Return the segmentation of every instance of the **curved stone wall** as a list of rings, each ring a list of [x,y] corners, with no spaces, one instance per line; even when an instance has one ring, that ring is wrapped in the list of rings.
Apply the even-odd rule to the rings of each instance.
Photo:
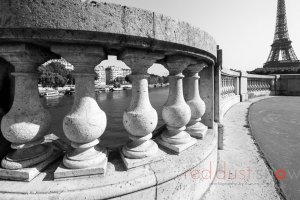
[[[168,145],[159,147],[163,153],[163,159],[126,170],[118,151],[110,149],[106,174],[66,178],[53,180],[55,175],[54,171],[61,165],[61,160],[47,167],[50,162],[33,173],[40,174],[35,178],[21,177],[31,182],[0,180],[0,191],[1,199],[140,199],[200,199],[213,180],[217,165],[217,128],[214,123],[213,106],[214,90],[213,75],[216,59],[216,43],[210,35],[184,22],[179,22],[161,14],[157,14],[149,11],[112,4],[75,0],[41,0],[33,1],[11,0],[2,0],[0,4],[0,56],[15,66],[18,82],[16,91],[20,93],[15,99],[22,109],[28,111],[26,103],[31,102],[39,103],[37,88],[33,85],[37,83],[36,68],[48,59],[61,56],[75,66],[76,80],[76,102],[73,109],[77,111],[81,121],[73,127],[71,123],[63,126],[71,125],[81,139],[79,145],[72,140],[74,148],[91,149],[96,145],[98,132],[88,126],[90,122],[84,108],[88,108],[92,105],[99,110],[93,99],[93,67],[110,54],[116,55],[130,67],[136,80],[133,84],[133,102],[132,106],[133,117],[140,116],[143,120],[152,124],[154,120],[146,120],[148,112],[139,112],[138,105],[142,104],[152,108],[147,102],[147,70],[154,62],[166,65],[171,74],[171,91],[169,107],[174,108],[174,117],[180,121],[182,116],[176,112],[185,104],[186,122],[177,127],[176,122],[170,130],[183,132],[185,125],[197,128],[203,122],[202,127],[206,128],[201,138],[196,139],[185,133],[185,137],[191,141],[176,153],[165,149]],[[39,144],[39,140],[28,139],[29,145],[16,145],[19,139],[27,133],[18,129],[15,140],[15,146],[22,150],[29,148],[33,149]],[[136,130],[131,130],[132,137],[140,147],[143,141],[151,141],[149,130],[141,140],[140,135],[134,135]],[[185,102],[184,95],[189,97],[190,103],[199,113],[193,113],[193,123],[187,124],[191,113],[190,108]],[[206,112],[192,101],[200,98],[198,85],[206,107]],[[126,120],[142,130],[137,134],[144,133],[146,123],[137,124],[138,120],[130,119]],[[8,168],[0,169],[2,177],[11,175],[15,172]],[[22,115],[19,110],[15,108],[10,111],[11,118]],[[183,95],[183,70],[188,81],[184,81],[185,88],[193,87],[195,91],[185,90]],[[5,130],[17,123],[23,123],[20,117],[16,123],[12,120],[4,126]],[[27,88],[32,96],[26,95],[22,81],[33,87]],[[41,125],[47,124],[49,119],[39,118]],[[106,124],[96,124],[98,129],[105,130]],[[92,140],[82,133],[93,133]],[[84,107],[79,103],[88,96],[89,101],[84,101]],[[20,168],[24,176],[28,175],[26,169]],[[35,106],[37,112],[44,109],[40,106]],[[45,167],[45,173],[35,173]],[[204,68],[200,78],[197,74]],[[35,118],[35,113],[31,113],[30,117]],[[89,167],[83,169],[88,174]],[[203,178],[204,169],[208,172]],[[53,148],[57,150],[56,146],[52,143]],[[81,173],[79,168],[75,173]],[[37,133],[30,130],[33,135]],[[30,120],[33,125],[35,120]],[[49,162],[45,160],[40,163]],[[73,155],[77,156],[76,151]]]
[[[163,15],[141,9],[106,3],[97,3],[81,2],[81,0],[48,0],[33,1],[11,0],[0,1],[0,39],[7,41],[7,39],[18,39],[27,41],[31,39],[36,43],[43,43],[43,45],[47,45],[49,41],[58,42],[76,42],[101,43],[112,49],[120,49],[122,45],[136,47],[152,48],[157,50],[180,51],[191,54],[196,54],[216,59],[216,42],[208,33],[192,26],[185,22],[180,22]]]
[[[183,152],[179,155],[175,154],[164,154],[164,161],[156,162],[151,164],[125,171],[120,159],[114,151],[111,154],[106,174],[104,177],[94,176],[63,180],[51,181],[53,171],[57,166],[57,164],[53,166],[35,179],[30,182],[0,181],[1,185],[0,191],[1,199],[71,199],[106,199],[110,198],[123,199],[147,199],[151,200],[162,199],[200,199],[210,185],[214,178],[217,166],[217,130],[215,127],[214,131],[210,129],[205,140],[199,140],[196,145]]]

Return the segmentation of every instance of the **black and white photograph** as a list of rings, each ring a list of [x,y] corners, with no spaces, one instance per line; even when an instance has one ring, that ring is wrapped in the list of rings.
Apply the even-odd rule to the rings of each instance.
[[[300,59],[300,7],[300,0],[74,0],[0,0],[0,200],[300,200]]]

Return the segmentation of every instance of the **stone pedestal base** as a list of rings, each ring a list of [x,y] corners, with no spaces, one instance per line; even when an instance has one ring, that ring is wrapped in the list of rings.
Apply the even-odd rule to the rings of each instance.
[[[133,168],[137,167],[151,163],[159,161],[163,159],[164,153],[164,152],[159,149],[157,153],[150,157],[148,157],[140,159],[133,159],[125,157],[122,152],[122,149],[119,149],[119,152],[123,162],[127,170]]]
[[[44,169],[52,163],[57,160],[63,155],[62,151],[58,150],[53,150],[53,152],[51,156],[49,157],[44,161],[36,165],[30,167],[17,170],[11,170],[0,168],[0,179],[12,180],[29,182],[30,181],[40,174],[43,169]]]
[[[54,179],[58,179],[74,177],[86,176],[93,175],[105,175],[106,172],[108,159],[107,160],[108,155],[107,151],[105,151],[106,157],[103,161],[96,166],[90,167],[91,168],[73,169],[69,169],[64,166],[63,163],[61,163],[54,173]]]
[[[199,139],[203,139],[207,133],[208,129],[208,127],[203,124],[199,122],[199,123],[196,124],[192,126],[187,127],[185,131],[187,132],[192,136]]]
[[[155,141],[162,146],[166,148],[176,152],[177,153],[179,153],[187,149],[197,143],[197,140],[195,138],[191,138],[190,142],[189,142],[185,144],[180,144],[176,145],[174,144],[170,144],[166,142],[161,139],[161,136],[159,136]]]

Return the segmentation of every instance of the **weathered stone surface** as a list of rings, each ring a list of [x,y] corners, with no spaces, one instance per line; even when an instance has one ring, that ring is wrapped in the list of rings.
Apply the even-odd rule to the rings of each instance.
[[[55,150],[50,157],[49,157],[44,161],[33,166],[28,168],[25,168],[17,170],[11,170],[0,168],[0,179],[14,180],[21,181],[30,181],[40,174],[42,170],[44,170],[47,166],[55,161],[62,156],[62,152],[57,150]]]
[[[197,140],[193,138],[190,139],[189,142],[182,144],[170,144],[166,142],[160,137],[158,138],[157,138],[156,142],[164,147],[168,149],[177,152],[175,153],[179,153],[187,149],[197,143]]]
[[[113,200],[133,200],[137,199],[146,200],[152,200],[156,199],[156,189],[155,187],[151,187],[151,188],[143,190],[130,194],[129,194],[122,196],[110,199]]]
[[[151,155],[153,156],[137,159],[133,159],[125,157],[121,151],[120,149],[120,155],[123,162],[127,170],[128,169],[129,169],[137,167],[154,162],[156,162],[162,160],[164,157],[165,153],[159,149],[156,153],[157,154]]]
[[[229,97],[220,101],[220,106],[219,104],[220,108],[220,119],[219,119],[222,124],[223,122],[223,118],[227,111],[234,105],[240,102],[241,98],[240,95],[236,95]]]
[[[203,195],[214,179],[215,174],[217,166],[217,155],[218,153],[216,149],[209,155],[209,159],[205,159],[202,163],[193,168],[181,175],[167,182],[161,184],[157,186],[157,199],[162,200],[166,199],[187,200],[200,200]]]
[[[157,125],[158,117],[156,110],[152,107],[149,99],[148,84],[148,75],[147,71],[154,62],[164,57],[162,55],[154,53],[149,53],[145,51],[128,50],[123,52],[121,58],[132,70],[130,77],[132,81],[132,96],[130,104],[123,114],[123,124],[129,135],[130,140],[123,146],[121,151],[120,151],[122,159],[127,169],[135,167],[160,160],[160,151],[157,144],[152,139],[152,133]]]
[[[104,59],[105,54],[102,48],[97,46],[69,45],[53,45],[51,50],[62,56],[69,62],[74,65],[74,75],[76,83],[76,90],[75,99],[71,111],[64,117],[63,124],[64,135],[71,141],[71,145],[74,149],[72,151],[68,151],[63,160],[63,163],[66,168],[73,169],[80,169],[96,167],[100,166],[101,169],[106,167],[107,153],[107,149],[96,146],[99,142],[99,139],[105,130],[107,123],[106,115],[97,103],[95,99],[94,68],[98,63]],[[63,176],[70,176],[72,173],[77,176],[96,172],[86,169],[88,170],[79,170],[71,172],[58,173],[60,177]]]
[[[200,95],[206,106],[206,111],[201,120],[203,124],[204,124],[209,127],[207,128],[212,128],[214,123],[214,101],[212,101],[214,98],[214,79],[212,78],[214,73],[214,70],[212,66],[208,66],[208,67],[203,69],[200,73],[200,77],[199,85]]]
[[[206,135],[208,128],[201,121],[201,119],[205,112],[206,107],[204,102],[201,98],[199,92],[199,82],[200,76],[199,78],[198,73],[204,68],[208,66],[204,63],[202,62],[194,65],[190,65],[184,72],[185,77],[183,81],[184,95],[186,101],[190,108],[191,112],[191,118],[188,124],[187,123],[187,127],[186,131],[191,135],[197,138],[202,138]]]
[[[21,35],[11,34],[6,35],[6,31],[10,31],[14,32],[16,28],[21,29],[27,28],[38,29],[34,34],[33,32],[29,38],[34,37],[42,38],[46,40],[52,37],[56,40],[60,40],[71,33],[66,32],[61,35],[59,34],[48,36],[37,32],[44,30],[59,30],[88,31],[97,32],[100,34],[106,33],[119,34],[115,39],[124,42],[124,35],[138,37],[143,40],[138,46],[145,45],[147,46],[154,45],[158,48],[160,46],[159,41],[164,41],[182,45],[182,50],[186,50],[189,46],[194,47],[207,53],[216,58],[216,43],[212,37],[204,31],[194,27],[185,22],[179,22],[163,15],[140,9],[100,2],[99,3],[83,2],[79,0],[67,0],[63,1],[55,0],[28,1],[16,0],[6,0],[0,2],[0,27],[6,29],[0,34],[0,38],[15,37],[22,37]],[[71,37],[75,42],[76,38],[76,34],[72,33]],[[137,41],[131,41],[132,44],[137,44]],[[95,37],[88,37],[91,39],[95,40]],[[109,39],[113,40],[112,34]],[[157,40],[155,44],[152,40]],[[21,33],[25,34],[26,30]],[[130,40],[126,39],[127,43]]]
[[[167,182],[177,177],[178,175],[183,174],[202,163],[206,159],[210,159],[213,163],[215,158],[210,158],[210,156],[215,149],[217,149],[217,129],[209,129],[207,134],[204,140],[197,140],[197,143],[179,154],[172,154],[171,152],[167,152],[168,154],[164,159],[164,161],[150,164],[151,167],[155,172],[157,179],[157,183],[160,184]]]
[[[212,45],[211,44],[216,41],[208,34],[204,31],[200,31],[196,28],[185,22],[183,22],[177,21],[167,16],[165,16],[161,14],[154,13],[154,20],[155,28],[154,26],[155,35],[155,39],[166,41],[173,42],[181,44],[185,44],[189,46],[193,46],[202,49],[206,49],[208,52],[213,53],[211,52],[216,52],[216,46]]]
[[[197,144],[178,155],[168,153],[163,160],[139,167],[133,168],[127,171],[126,170],[117,152],[112,153],[108,162],[106,176],[102,177],[96,176],[89,176],[89,178],[74,178],[56,181],[52,181],[53,177],[51,175],[58,164],[47,170],[28,183],[11,181],[0,180],[0,192],[2,200],[11,199],[62,199],[106,199],[110,198],[123,199],[137,199],[134,197],[144,197],[145,193],[149,192],[146,199],[155,199],[156,195],[153,195],[153,191],[156,191],[156,186],[171,181],[177,177],[185,175],[186,172],[198,166],[203,166],[208,169],[207,165],[202,163],[206,163],[210,161],[216,164],[216,159],[215,154],[217,150],[217,136],[215,131],[209,130],[205,140],[198,140]],[[191,188],[197,188],[194,192],[195,197],[203,195],[202,191],[206,191],[209,185],[199,180],[193,186],[182,183],[181,187],[191,191]],[[168,195],[172,190],[175,194],[177,189],[175,184],[170,183],[168,189]],[[187,179],[187,184],[190,184],[191,179]],[[177,180],[173,182],[178,182]]]
[[[37,84],[38,82],[38,77],[36,73],[37,67],[45,61],[51,53],[45,49],[38,46],[20,43],[10,45],[4,44],[0,45],[0,56],[9,62],[14,66],[15,72],[12,74],[15,78],[15,92],[13,104],[8,113],[4,115],[1,121],[1,130],[4,138],[13,143],[11,146],[15,150],[6,155],[1,161],[1,165],[3,168],[13,170],[27,168],[34,166],[50,157],[52,153],[52,148],[44,144],[40,144],[44,141],[44,137],[48,132],[50,127],[51,117],[49,112],[42,105],[39,97]]]
[[[77,177],[84,176],[101,174],[105,175],[106,171],[107,163],[107,158],[103,160],[101,160],[103,161],[96,166],[94,166],[89,168],[77,169],[69,169],[63,166],[63,164],[60,165],[54,173],[54,178],[57,179],[72,177]]]

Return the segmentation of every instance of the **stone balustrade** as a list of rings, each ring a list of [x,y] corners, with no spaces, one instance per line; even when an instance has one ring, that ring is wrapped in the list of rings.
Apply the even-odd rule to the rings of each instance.
[[[222,75],[221,78],[222,83],[221,92],[222,99],[224,99],[231,96],[235,95],[236,90],[235,81],[235,77],[228,76],[224,75]]]
[[[227,110],[235,104],[239,102],[248,100],[250,98],[261,96],[276,95],[276,89],[275,84],[277,81],[277,77],[272,75],[259,75],[249,74],[243,71],[235,71],[223,68],[223,69],[217,71],[217,75],[216,75],[218,82],[218,87],[220,87],[220,93],[216,95],[215,101],[218,103],[214,104],[220,107],[216,109],[215,114],[218,121],[222,123],[223,119],[223,115],[227,112]]]
[[[215,40],[205,32],[183,22],[179,22],[163,15],[139,9],[111,4],[76,0],[57,1],[51,0],[42,4],[37,1],[5,0],[0,2],[0,57],[14,67],[13,73],[15,85],[15,92],[13,104],[1,121],[1,131],[6,140],[10,142],[12,150],[2,159],[0,170],[0,191],[1,199],[73,199],[77,198],[96,199],[118,198],[123,199],[160,199],[177,198],[184,195],[189,199],[200,199],[213,180],[217,165],[217,128],[214,117],[214,75],[217,52]],[[132,99],[123,115],[123,125],[129,137],[128,142],[117,149],[106,149],[100,142],[109,122],[104,112],[95,100],[94,77],[94,67],[107,58],[107,55],[115,55],[132,70]],[[50,141],[45,139],[49,132],[52,117],[42,105],[38,96],[37,77],[37,67],[50,59],[62,57],[74,66],[74,73],[76,87],[75,98],[71,109],[62,121],[63,133],[69,144],[66,148],[60,148],[58,141]],[[163,64],[169,71],[169,97],[161,111],[156,111],[151,105],[149,98],[147,70],[155,63]],[[196,168],[208,168],[212,170],[210,179],[204,181],[196,182],[190,178],[182,180],[186,173]],[[234,80],[230,77],[225,80],[223,94],[228,96],[237,92]],[[161,113],[166,127],[157,132],[158,112]],[[177,184],[182,184],[182,190],[178,190]],[[62,13],[61,8],[67,9]]]
[[[261,79],[252,78],[248,79],[248,85],[247,89],[249,92],[262,91],[270,91],[271,89],[271,87],[270,80],[266,79]]]
[[[275,94],[277,76],[268,76],[254,75],[241,71],[222,69],[222,54],[217,52],[216,43],[210,35],[184,22],[179,22],[163,15],[135,8],[93,1],[70,0],[60,1],[51,0],[40,3],[39,1],[3,0],[0,4],[0,69],[12,72],[14,84],[14,97],[11,108],[0,109],[1,125],[1,133],[5,140],[11,143],[11,149],[5,147],[5,156],[1,158],[0,177],[0,199],[181,199],[200,199],[213,181],[217,167],[218,154],[217,149],[218,123],[222,123],[223,116],[230,107],[236,103],[258,96]],[[123,115],[123,124],[129,139],[126,143],[116,149],[103,147],[100,142],[109,122],[105,113],[95,99],[94,78],[94,67],[107,58],[107,55],[115,55],[131,69],[132,93],[131,101]],[[59,140],[46,140],[53,117],[42,105],[38,95],[37,78],[37,68],[50,59],[62,57],[74,66],[74,74],[76,85],[75,99],[71,109],[61,123],[64,132],[58,135],[67,139],[68,144],[62,147]],[[169,72],[169,92],[168,99],[161,110],[155,110],[150,103],[148,87],[148,69],[155,63],[161,63]],[[196,181],[191,177],[191,171],[200,169],[211,169],[210,179],[200,179]],[[159,111],[166,125],[157,128]],[[6,65],[14,69],[6,70]]]

